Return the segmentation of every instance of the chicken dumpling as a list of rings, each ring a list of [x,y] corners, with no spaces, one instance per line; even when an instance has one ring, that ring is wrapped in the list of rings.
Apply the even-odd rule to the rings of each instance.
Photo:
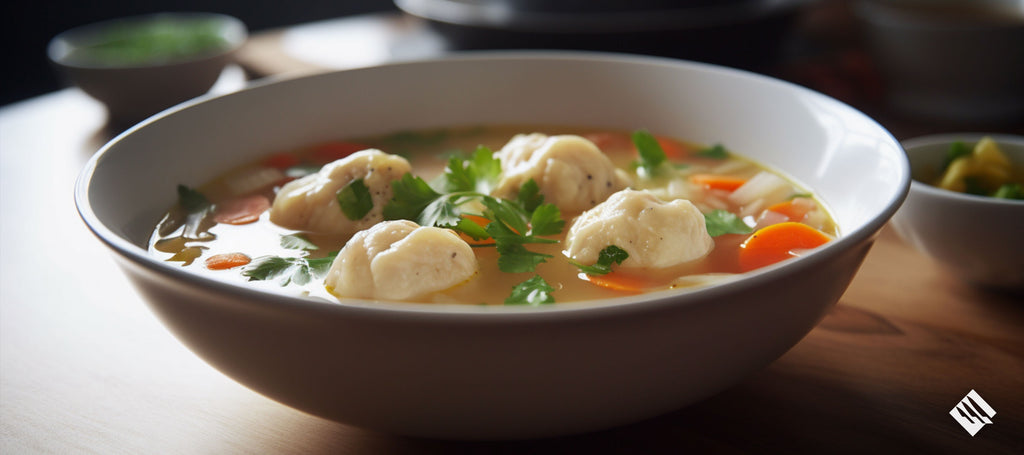
[[[689,200],[681,199],[665,202],[648,192],[626,189],[612,195],[604,202],[577,217],[568,233],[566,253],[574,260],[585,265],[591,265],[597,262],[600,251],[610,245],[614,245],[626,251],[630,256],[620,266],[627,267],[665,268],[698,259],[708,254],[715,244],[707,231],[703,214]]]
[[[606,155],[591,141],[577,135],[561,135],[551,136],[536,133],[528,135],[520,134],[512,138],[496,155],[501,161],[503,176],[491,194],[497,197],[514,199],[523,183],[532,178],[538,185],[547,202],[555,204],[563,212],[578,213],[593,207],[607,198],[611,194],[628,186],[629,178],[626,173],[616,168]]]
[[[469,280],[478,271],[478,265],[472,248],[452,230],[433,227],[422,227],[410,220],[383,221],[369,229],[356,233],[339,252],[326,276],[325,283],[336,296],[343,297],[379,299],[386,300],[408,300],[418,298],[430,293],[447,289]]]
[[[373,149],[367,149],[325,165],[318,172],[287,183],[280,189],[273,202],[270,213],[270,221],[286,228],[326,234],[349,235],[372,226],[382,220],[383,207],[392,197],[391,181],[399,179],[412,168],[405,158]],[[357,220],[350,220],[341,209],[337,200],[337,193],[352,182],[361,178],[371,194],[373,207],[365,216]]]

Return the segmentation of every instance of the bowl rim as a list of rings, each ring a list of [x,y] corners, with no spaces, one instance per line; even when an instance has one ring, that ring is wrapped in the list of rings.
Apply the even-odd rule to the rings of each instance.
[[[370,317],[401,317],[420,320],[478,320],[511,322],[611,316],[657,310],[669,305],[677,306],[709,301],[773,281],[795,272],[819,267],[831,257],[873,240],[906,198],[910,187],[910,167],[905,154],[901,153],[900,179],[882,210],[857,229],[841,233],[836,239],[806,255],[729,278],[730,282],[692,288],[681,288],[613,298],[564,302],[548,305],[478,305],[401,302],[360,299],[341,299],[333,301],[269,292],[205,276],[159,261],[147,251],[109,229],[93,211],[89,198],[90,183],[98,164],[121,139],[162,118],[216,98],[234,96],[272,84],[294,83],[344,72],[367,71],[385,67],[397,67],[450,62],[482,62],[507,59],[594,61],[621,63],[649,63],[681,67],[699,71],[724,72],[820,97],[835,105],[853,112],[878,129],[901,152],[900,144],[890,132],[871,117],[841,101],[794,83],[749,71],[712,64],[663,57],[594,51],[527,50],[490,50],[450,53],[445,56],[411,61],[400,61],[365,67],[339,70],[302,76],[278,76],[254,81],[241,90],[226,94],[206,94],[158,113],[124,131],[101,147],[86,163],[75,184],[74,197],[77,210],[81,218],[94,235],[121,257],[152,272],[210,291],[227,293],[244,298],[248,306],[301,307],[312,310],[349,312]]]
[[[918,136],[901,141],[912,171],[914,167],[912,155],[913,151],[927,147],[946,147],[954,141],[976,142],[984,137],[990,137],[998,143],[1011,143],[1024,149],[1024,136],[1006,133],[964,132],[954,132],[950,133],[941,133]],[[911,190],[916,193],[922,193],[937,198],[942,198],[960,202],[992,206],[1020,207],[1024,205],[1024,200],[1004,199],[987,196],[964,193],[948,190],[911,178]]]
[[[46,51],[47,57],[52,64],[70,68],[105,70],[117,70],[165,67],[213,59],[234,53],[242,47],[248,39],[249,32],[244,22],[233,16],[220,13],[195,11],[176,11],[174,12],[159,12],[118,17],[80,25],[63,31],[51,38],[47,45]],[[145,61],[140,63],[107,65],[100,63],[90,63],[78,61],[69,61],[66,57],[68,53],[65,49],[73,46],[72,42],[81,35],[88,35],[112,25],[155,21],[164,18],[175,20],[200,19],[209,19],[217,22],[219,33],[226,41],[225,46],[182,57],[163,60]]]

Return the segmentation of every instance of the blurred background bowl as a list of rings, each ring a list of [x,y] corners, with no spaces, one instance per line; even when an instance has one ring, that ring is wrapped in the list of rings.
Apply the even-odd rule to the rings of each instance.
[[[1024,2],[1013,0],[862,0],[855,4],[854,12],[862,24],[867,48],[873,57],[886,83],[886,100],[893,110],[921,119],[975,124],[1017,121],[1024,119]]]
[[[236,18],[222,14],[185,12],[181,13],[163,13],[119,18],[78,27],[59,34],[50,41],[47,51],[48,57],[63,77],[106,106],[112,124],[129,125],[176,104],[206,93],[214,84],[235,53],[245,42],[248,34],[245,25]]]
[[[1024,136],[974,133],[952,133],[918,137],[904,141],[903,145],[910,160],[913,179],[908,197],[892,221],[893,227],[902,238],[922,253],[932,258],[959,278],[981,286],[1024,293],[1024,201],[1003,199],[960,193],[939,188],[926,182],[934,182],[940,171],[951,143],[959,141],[972,145],[985,136],[992,137],[1018,170],[1024,168]]]

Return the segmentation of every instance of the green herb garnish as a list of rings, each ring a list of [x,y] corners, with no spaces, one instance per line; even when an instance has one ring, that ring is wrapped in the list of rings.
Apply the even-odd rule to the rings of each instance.
[[[714,237],[725,234],[749,234],[754,230],[746,224],[737,215],[725,210],[718,209],[705,214],[705,221],[708,232],[710,236]]]
[[[281,247],[288,249],[310,251],[319,249],[319,247],[301,234],[290,234],[288,235],[282,235],[280,241]]]
[[[944,171],[949,168],[953,161],[959,158],[969,156],[972,154],[972,148],[962,141],[954,141],[949,146],[944,160],[942,166],[942,170]]]
[[[635,163],[638,173],[649,177],[657,174],[659,168],[666,160],[666,156],[661,146],[653,135],[649,132],[645,130],[637,130],[632,133],[631,138],[633,143],[637,149],[639,157],[638,161]]]
[[[589,275],[604,275],[611,272],[613,263],[619,265],[629,257],[629,253],[615,245],[609,245],[599,252],[597,263],[588,266],[580,264],[574,261],[569,261],[574,265],[580,269],[580,271]]]
[[[366,216],[373,209],[373,201],[369,190],[362,179],[355,179],[337,192],[336,197],[340,208],[347,218],[354,221],[359,220]]]
[[[723,146],[719,144],[716,144],[708,148],[703,149],[694,153],[694,155],[706,158],[717,159],[721,160],[728,159],[730,155],[727,149]]]
[[[320,258],[290,257],[266,256],[258,258],[242,269],[241,273],[251,281],[257,281],[276,280],[281,287],[293,283],[301,286],[307,284],[314,278],[319,279],[326,274],[338,253],[334,252],[324,257]]]
[[[1024,199],[1024,187],[1017,183],[1008,183],[1000,186],[992,196],[996,198],[1011,199]]]
[[[556,290],[551,286],[539,275],[536,275],[513,287],[511,295],[503,302],[507,305],[523,305],[538,306],[544,304],[551,304],[555,302],[554,297],[550,294]]]

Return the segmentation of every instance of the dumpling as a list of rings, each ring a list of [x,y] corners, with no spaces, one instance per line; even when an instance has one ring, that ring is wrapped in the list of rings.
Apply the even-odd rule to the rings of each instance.
[[[270,221],[286,228],[326,234],[349,235],[372,226],[383,219],[383,207],[392,197],[391,182],[400,178],[412,168],[405,158],[373,149],[367,149],[323,166],[320,171],[285,184],[279,191],[271,207]],[[337,192],[359,178],[371,193],[373,207],[362,219],[350,220],[341,209],[337,200]]]
[[[379,299],[386,300],[408,300],[418,298],[430,293],[450,288],[468,280],[477,273],[478,265],[472,248],[452,230],[433,227],[421,227],[410,220],[383,221],[369,229],[356,233],[339,252],[326,276],[325,283],[336,296],[343,297]]]
[[[501,161],[503,176],[492,192],[493,196],[511,199],[515,197],[523,183],[532,178],[538,185],[547,202],[555,204],[563,212],[578,213],[593,207],[604,200],[610,195],[628,186],[630,182],[625,172],[617,169],[607,156],[603,154],[597,146],[585,138],[574,135],[561,135],[551,136],[535,133],[527,135],[521,134],[512,138],[496,155]]]
[[[610,245],[615,245],[629,253],[629,257],[620,266],[625,267],[638,267],[661,268],[668,267],[702,258],[712,250],[714,243],[707,231],[703,214],[689,200],[681,199],[665,202],[648,192],[626,189],[610,196],[607,200],[577,217],[568,231],[566,254],[583,265],[591,265],[597,262],[599,251]]]

